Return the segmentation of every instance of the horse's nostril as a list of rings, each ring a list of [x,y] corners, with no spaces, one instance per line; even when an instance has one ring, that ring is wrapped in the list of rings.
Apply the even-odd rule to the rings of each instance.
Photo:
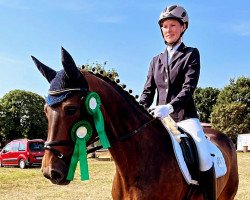
[[[60,172],[56,170],[52,170],[51,173],[51,179],[59,183],[59,182],[63,180],[63,174]]]

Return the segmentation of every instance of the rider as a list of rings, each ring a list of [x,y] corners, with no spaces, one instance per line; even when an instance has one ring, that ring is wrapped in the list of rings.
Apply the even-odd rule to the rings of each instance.
[[[153,102],[156,89],[157,91],[157,106],[154,107],[154,117],[162,119],[170,115],[177,123],[183,129],[191,134],[194,139],[197,146],[200,164],[200,183],[203,191],[204,199],[212,200],[216,199],[216,180],[213,163],[208,148],[207,141],[199,120],[193,98],[193,94],[197,86],[200,72],[200,57],[198,49],[185,46],[182,40],[182,36],[187,29],[189,24],[188,15],[186,11],[183,7],[176,5],[172,5],[163,10],[163,11],[160,15],[158,23],[166,46],[166,50],[153,58],[150,64],[146,82],[140,99],[140,103],[149,108]]]

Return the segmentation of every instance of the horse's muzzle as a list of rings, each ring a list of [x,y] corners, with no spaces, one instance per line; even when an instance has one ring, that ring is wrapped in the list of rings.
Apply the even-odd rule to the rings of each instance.
[[[60,170],[56,169],[54,169],[42,168],[42,172],[44,176],[45,177],[50,180],[53,184],[62,185],[67,185],[71,182],[68,180],[66,180],[66,176],[65,173]]]
[[[52,155],[53,162],[47,162],[46,159],[48,155],[45,155],[43,159],[42,165],[41,169],[44,176],[45,177],[50,180],[53,184],[62,185],[66,185],[70,183],[71,182],[66,179],[67,178],[68,168],[66,164],[63,160],[56,157]],[[50,158],[49,161],[51,161]]]

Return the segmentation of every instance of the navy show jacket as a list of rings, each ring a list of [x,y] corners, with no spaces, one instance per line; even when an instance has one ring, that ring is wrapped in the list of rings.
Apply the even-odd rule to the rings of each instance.
[[[157,98],[156,105],[162,105],[170,103],[173,107],[174,111],[171,115],[176,122],[191,118],[198,118],[197,112],[195,106],[193,98],[193,94],[197,85],[199,77],[200,71],[200,57],[198,49],[190,47],[186,47],[182,42],[181,44],[173,55],[168,65],[167,60],[167,49],[165,52],[158,55],[153,58],[150,64],[146,82],[144,86],[144,89],[140,98],[140,103],[144,105],[146,108],[150,107],[153,102],[156,89],[157,91]]]

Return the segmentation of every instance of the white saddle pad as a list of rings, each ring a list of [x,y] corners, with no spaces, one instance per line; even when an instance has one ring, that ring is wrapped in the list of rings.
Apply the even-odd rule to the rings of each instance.
[[[173,147],[178,164],[183,175],[185,179],[188,184],[193,184],[198,185],[198,181],[192,179],[186,164],[184,160],[183,154],[180,146],[173,134],[171,132],[169,128],[163,123],[163,124],[165,127],[167,129],[172,141]],[[227,170],[227,169],[224,158],[221,151],[220,151],[218,147],[209,140],[208,141],[210,152],[210,153],[215,156],[211,156],[214,164],[216,175],[217,178],[222,176],[226,174]]]
[[[210,151],[210,155],[211,154],[215,156],[212,156],[212,159],[214,164],[216,175],[217,179],[218,178],[225,175],[227,171],[227,167],[225,161],[225,160],[222,153],[218,147],[213,143],[209,140],[208,141]]]

